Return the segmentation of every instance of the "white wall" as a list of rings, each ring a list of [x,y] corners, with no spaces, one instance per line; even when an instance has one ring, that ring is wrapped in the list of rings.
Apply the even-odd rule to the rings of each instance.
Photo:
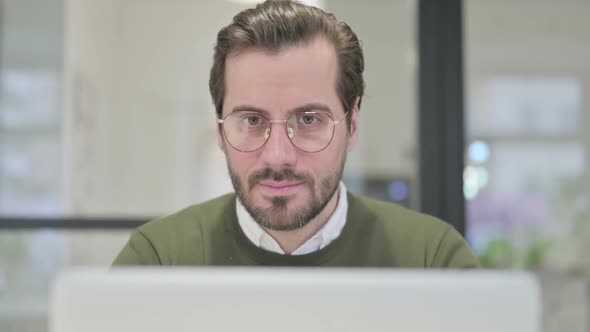
[[[332,12],[340,19],[348,23],[355,32],[361,41],[365,57],[365,70],[366,92],[361,109],[361,141],[355,156],[361,165],[358,170],[366,176],[378,176],[387,177],[402,176],[413,178],[417,175],[416,126],[416,78],[415,5],[412,1],[390,0],[357,1],[353,0],[332,0],[326,2],[327,10]]]

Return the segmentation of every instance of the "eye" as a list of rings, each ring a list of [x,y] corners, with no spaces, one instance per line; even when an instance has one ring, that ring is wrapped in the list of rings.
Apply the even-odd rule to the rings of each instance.
[[[306,114],[307,115],[302,115],[300,118],[300,122],[305,125],[310,125],[314,124],[318,121],[319,121],[318,117],[314,115],[310,115]]]
[[[261,116],[251,115],[249,117],[248,115],[245,119],[248,125],[253,126],[255,126],[259,124],[261,120],[260,117]]]

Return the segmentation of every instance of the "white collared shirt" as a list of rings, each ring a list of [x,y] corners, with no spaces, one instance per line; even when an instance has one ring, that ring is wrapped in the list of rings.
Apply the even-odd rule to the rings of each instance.
[[[308,254],[319,250],[325,247],[337,238],[340,234],[346,222],[348,206],[347,197],[347,191],[343,182],[340,181],[338,202],[336,208],[325,225],[314,235],[294,251],[293,250],[292,255],[299,255]],[[239,224],[244,233],[251,242],[258,247],[275,253],[286,254],[273,237],[266,232],[251,216],[247,211],[238,198],[236,198],[236,211]]]

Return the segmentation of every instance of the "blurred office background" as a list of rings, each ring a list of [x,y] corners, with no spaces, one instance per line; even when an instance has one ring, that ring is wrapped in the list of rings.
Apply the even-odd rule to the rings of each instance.
[[[207,85],[215,35],[237,12],[252,5],[242,1],[196,0],[0,0],[0,331],[46,331],[48,289],[52,279],[64,267],[86,265],[108,266],[123,245],[134,225],[233,190],[226,173],[224,156],[217,147],[214,129],[215,117]],[[445,126],[444,120],[462,119],[462,143],[449,146],[450,142],[427,146],[438,151],[457,150],[464,156],[461,167],[450,171],[463,175],[456,181],[442,181],[444,187],[458,188],[462,213],[448,221],[464,231],[465,236],[486,267],[534,270],[555,287],[546,289],[546,310],[552,310],[551,318],[545,317],[545,330],[590,331],[587,321],[588,274],[590,267],[590,180],[588,170],[590,151],[590,77],[590,2],[586,0],[463,0],[462,17],[453,23],[462,28],[462,38],[447,47],[462,46],[463,59],[449,59],[464,67],[457,96],[465,101],[450,118],[445,115],[436,125]],[[443,165],[421,163],[420,153],[428,141],[420,123],[425,115],[420,107],[427,101],[419,77],[421,58],[418,34],[424,41],[424,21],[418,10],[432,0],[325,0],[308,2],[330,11],[351,25],[362,41],[366,59],[366,94],[361,112],[361,137],[359,147],[349,156],[344,178],[349,190],[426,211],[424,197],[433,195],[425,178]]]

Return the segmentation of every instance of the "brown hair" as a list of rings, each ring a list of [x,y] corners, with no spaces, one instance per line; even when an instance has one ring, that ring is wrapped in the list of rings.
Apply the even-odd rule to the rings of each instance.
[[[219,31],[214,52],[214,61],[210,73],[209,88],[218,117],[221,117],[225,92],[225,64],[228,54],[252,47],[257,47],[276,52],[287,46],[302,44],[310,41],[317,36],[324,36],[332,43],[335,48],[340,69],[337,86],[337,91],[346,112],[352,108],[355,100],[359,96],[359,109],[364,90],[364,80],[362,75],[364,68],[364,60],[360,43],[356,35],[346,23],[338,21],[334,15],[312,6],[308,6],[292,0],[268,0],[254,8],[245,10],[234,16],[232,23]],[[347,115],[350,122],[351,112]]]

